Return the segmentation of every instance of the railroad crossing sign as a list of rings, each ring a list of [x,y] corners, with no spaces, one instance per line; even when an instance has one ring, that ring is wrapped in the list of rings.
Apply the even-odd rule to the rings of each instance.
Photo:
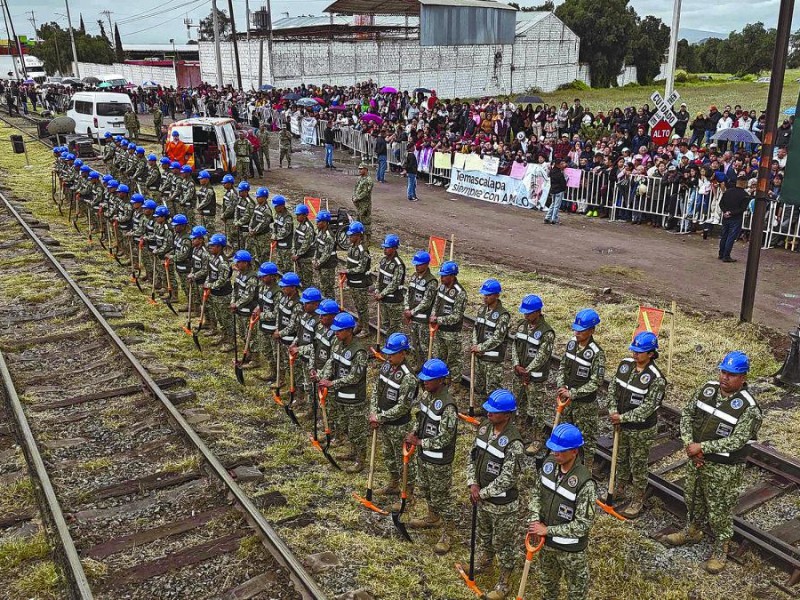
[[[656,91],[650,97],[656,107],[656,111],[648,122],[651,128],[655,127],[658,122],[662,120],[666,122],[672,129],[677,122],[677,118],[672,109],[674,105],[680,98],[678,91],[673,91],[665,101],[660,93]]]

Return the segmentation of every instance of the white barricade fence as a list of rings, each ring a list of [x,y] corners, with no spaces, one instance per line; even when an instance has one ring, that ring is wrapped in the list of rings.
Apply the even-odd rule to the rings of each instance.
[[[387,161],[390,167],[394,167],[402,169],[404,167],[407,153],[407,142],[403,141],[394,141],[389,144],[387,157]]]
[[[429,184],[440,183],[448,183],[451,178],[451,173],[453,162],[453,155],[450,151],[444,152],[438,152],[434,151],[426,166],[429,174]]]

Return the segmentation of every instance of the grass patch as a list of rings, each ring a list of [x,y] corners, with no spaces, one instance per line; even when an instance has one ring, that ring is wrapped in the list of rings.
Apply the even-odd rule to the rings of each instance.
[[[31,479],[26,477],[0,488],[0,514],[7,514],[20,511],[35,506],[34,486]]]

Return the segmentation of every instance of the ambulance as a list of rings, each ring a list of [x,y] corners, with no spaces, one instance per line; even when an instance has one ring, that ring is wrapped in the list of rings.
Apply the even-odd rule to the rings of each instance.
[[[168,126],[165,149],[167,155],[181,163],[191,165],[195,173],[205,169],[217,177],[235,171],[236,159],[234,148],[234,143],[236,139],[236,123],[234,119],[222,117],[194,117],[177,121]],[[179,152],[180,156],[171,157],[170,148],[174,131],[178,132],[180,140],[184,145]]]

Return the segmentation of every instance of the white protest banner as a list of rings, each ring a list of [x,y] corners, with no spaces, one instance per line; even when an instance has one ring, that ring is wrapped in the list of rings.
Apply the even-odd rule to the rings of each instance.
[[[479,171],[467,171],[453,167],[451,171],[451,180],[447,191],[453,193],[494,203],[511,205],[529,209],[533,208],[530,187],[531,177],[527,176],[522,180],[502,175],[492,175]]]
[[[492,156],[485,156],[483,159],[483,172],[491,175],[495,175],[498,173],[499,165],[499,158]]]
[[[301,131],[300,136],[301,144],[308,145],[317,145],[317,120],[312,117],[304,117],[301,122]]]
[[[292,134],[299,137],[301,133],[301,128],[300,119],[298,114],[292,114],[289,119],[290,130]]]

